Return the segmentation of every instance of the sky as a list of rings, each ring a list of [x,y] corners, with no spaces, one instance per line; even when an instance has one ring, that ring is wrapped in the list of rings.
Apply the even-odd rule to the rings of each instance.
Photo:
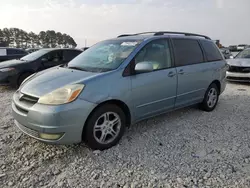
[[[168,31],[180,31],[197,33],[207,35],[215,40],[219,39],[223,45],[238,44],[250,44],[250,26],[249,22],[250,14],[250,0],[0,0],[0,28],[5,28],[16,27],[29,32],[32,31],[37,33],[43,30],[53,30],[71,35],[75,40],[79,47],[84,47],[87,40],[87,47],[101,40],[112,38],[125,33],[134,33],[148,31],[157,31],[161,30]]]

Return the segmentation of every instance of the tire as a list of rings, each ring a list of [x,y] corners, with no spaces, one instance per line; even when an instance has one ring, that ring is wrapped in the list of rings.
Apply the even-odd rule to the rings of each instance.
[[[31,75],[33,73],[24,73],[20,75],[17,81],[17,87],[19,87],[25,79]]]
[[[120,109],[117,105],[111,104],[104,104],[96,109],[90,116],[87,121],[84,128],[83,135],[83,139],[85,142],[91,149],[96,150],[104,150],[110,148],[118,143],[124,133],[126,125],[126,120],[125,115],[121,108]],[[114,135],[115,133],[116,131],[116,135],[112,138],[112,134]]]
[[[216,107],[218,102],[219,96],[219,90],[216,84],[212,83],[208,88],[205,94],[203,101],[200,105],[200,108],[205,111],[209,112],[214,110]],[[211,99],[210,97],[211,95]]]

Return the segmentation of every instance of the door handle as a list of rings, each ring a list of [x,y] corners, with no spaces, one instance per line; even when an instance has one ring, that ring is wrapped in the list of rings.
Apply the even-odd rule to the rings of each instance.
[[[179,74],[184,74],[184,73],[183,69],[180,69],[178,73]]]
[[[168,77],[172,77],[175,76],[175,73],[171,71],[171,72],[168,73]]]

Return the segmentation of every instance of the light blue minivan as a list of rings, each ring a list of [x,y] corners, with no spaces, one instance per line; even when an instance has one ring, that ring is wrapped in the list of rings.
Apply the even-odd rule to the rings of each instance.
[[[12,106],[15,123],[23,132],[34,138],[47,143],[70,144],[84,141],[90,148],[102,150],[114,146],[121,138],[127,126],[144,119],[177,109],[195,104],[199,104],[204,111],[211,111],[216,107],[219,96],[224,90],[226,85],[226,61],[213,41],[207,36],[189,33],[173,32],[148,32],[128,35],[121,35],[116,38],[100,42],[86,50],[67,64],[34,74],[27,78],[13,96]]]

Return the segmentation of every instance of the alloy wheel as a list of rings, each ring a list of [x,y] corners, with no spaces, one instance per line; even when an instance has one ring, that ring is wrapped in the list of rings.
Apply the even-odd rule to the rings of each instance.
[[[95,140],[99,143],[102,144],[108,144],[115,140],[119,134],[121,127],[121,120],[118,114],[114,112],[106,112],[99,117],[95,123],[93,132]]]
[[[216,89],[215,88],[211,88],[208,93],[207,102],[207,104],[209,108],[213,108],[214,107],[216,103],[218,98],[218,94]]]

